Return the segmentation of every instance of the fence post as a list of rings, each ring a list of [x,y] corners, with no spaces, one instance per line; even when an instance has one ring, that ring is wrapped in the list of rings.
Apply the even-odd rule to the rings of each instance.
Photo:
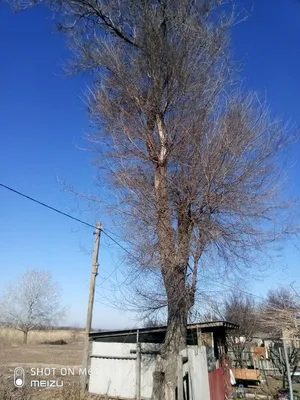
[[[184,400],[183,387],[183,363],[182,356],[180,355],[178,355],[177,360],[177,400]]]
[[[210,400],[210,395],[209,378],[205,346],[201,346],[200,349],[195,346],[190,346],[187,350],[189,370],[190,381],[191,389],[190,395],[193,400]]]
[[[141,345],[139,341],[139,332],[137,329],[136,344],[136,387],[136,400],[140,400],[141,398]]]

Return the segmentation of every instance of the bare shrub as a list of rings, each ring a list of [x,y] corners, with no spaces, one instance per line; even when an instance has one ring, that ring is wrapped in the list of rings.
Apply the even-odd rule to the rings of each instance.
[[[60,321],[64,317],[65,311],[60,304],[60,291],[57,283],[53,281],[51,275],[47,272],[36,270],[28,270],[24,275],[20,277],[19,281],[12,283],[6,288],[0,300],[0,305],[1,317],[8,327],[21,331],[23,334],[23,344],[27,343],[28,332],[33,330],[50,326]]]

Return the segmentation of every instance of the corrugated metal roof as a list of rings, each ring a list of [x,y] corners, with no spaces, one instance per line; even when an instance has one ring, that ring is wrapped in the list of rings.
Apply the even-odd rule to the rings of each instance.
[[[91,332],[89,336],[91,339],[97,341],[110,342],[114,342],[135,343],[137,338],[137,334],[138,332],[140,342],[149,343],[163,343],[167,329],[167,326],[160,326],[162,327],[144,328],[137,328],[126,330]],[[189,324],[187,328],[187,337],[188,343],[194,344],[193,343],[197,337],[197,331],[206,332],[216,332],[221,329],[238,329],[238,325],[231,323],[227,321],[212,321],[210,322],[205,322],[201,323]]]

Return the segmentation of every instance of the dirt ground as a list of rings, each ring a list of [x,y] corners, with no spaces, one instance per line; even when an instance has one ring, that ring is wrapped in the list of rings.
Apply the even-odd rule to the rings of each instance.
[[[4,366],[14,368],[18,366],[25,368],[42,366],[47,367],[58,365],[61,366],[77,366],[81,365],[82,357],[82,342],[77,343],[73,343],[65,345],[31,345],[14,347],[4,346],[0,348],[0,369]]]
[[[39,344],[40,339],[33,340],[27,345],[22,345],[19,341],[9,340],[0,335],[0,400],[24,400],[47,399],[45,400],[58,399],[62,400],[66,399],[73,400],[90,399],[81,394],[79,387],[80,382],[79,369],[82,364],[82,355],[83,343],[82,336],[69,335],[68,339],[64,334],[64,339],[68,344],[62,345]],[[21,366],[25,372],[25,384],[22,389],[14,387],[14,369]],[[33,387],[35,380],[41,380],[54,381],[63,386],[58,389],[54,387],[42,387],[44,388]],[[55,339],[59,338],[59,333],[55,332]],[[46,338],[49,339],[49,333]]]
[[[245,385],[246,398],[263,399],[263,398],[267,399],[276,400],[278,399],[278,390],[282,388],[282,378],[277,376],[277,377],[268,376],[266,381],[262,381],[260,384],[254,385],[249,384],[249,386]],[[300,385],[294,382],[293,386],[294,396],[294,400],[300,399],[299,395],[300,391]],[[237,387],[235,387],[234,392],[233,399],[237,399],[236,391]]]
[[[43,399],[48,400],[86,400],[95,399],[95,397],[82,395],[80,388],[80,381],[79,370],[82,364],[82,357],[83,341],[82,334],[77,334],[73,332],[60,331],[39,333],[32,334],[28,345],[23,345],[21,336],[19,337],[12,332],[4,332],[0,330],[0,400],[39,400]],[[258,395],[274,395],[281,383],[279,380],[269,378],[267,383],[261,385],[255,388],[248,388],[246,392]],[[14,369],[21,366],[25,371],[25,386],[21,389],[14,388]],[[54,380],[60,383],[63,382],[63,387],[58,389],[51,387],[47,387],[43,388],[33,387],[31,381],[38,380]],[[63,339],[68,344],[60,345],[40,344],[47,340],[57,340]]]

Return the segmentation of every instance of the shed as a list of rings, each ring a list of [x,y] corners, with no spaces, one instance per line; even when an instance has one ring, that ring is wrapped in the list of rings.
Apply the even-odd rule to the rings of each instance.
[[[92,332],[89,336],[92,343],[89,386],[89,392],[92,393],[122,398],[131,399],[137,398],[150,399],[151,395],[153,379],[153,373],[155,369],[155,362],[161,346],[165,338],[167,329],[166,325],[158,327],[111,331]],[[226,330],[238,329],[238,326],[229,322],[223,321],[214,321],[210,322],[189,324],[187,328],[187,346],[200,346],[204,344],[213,349],[214,356],[218,360],[221,354],[227,351],[226,346]],[[205,355],[205,369],[207,373],[206,353]]]

